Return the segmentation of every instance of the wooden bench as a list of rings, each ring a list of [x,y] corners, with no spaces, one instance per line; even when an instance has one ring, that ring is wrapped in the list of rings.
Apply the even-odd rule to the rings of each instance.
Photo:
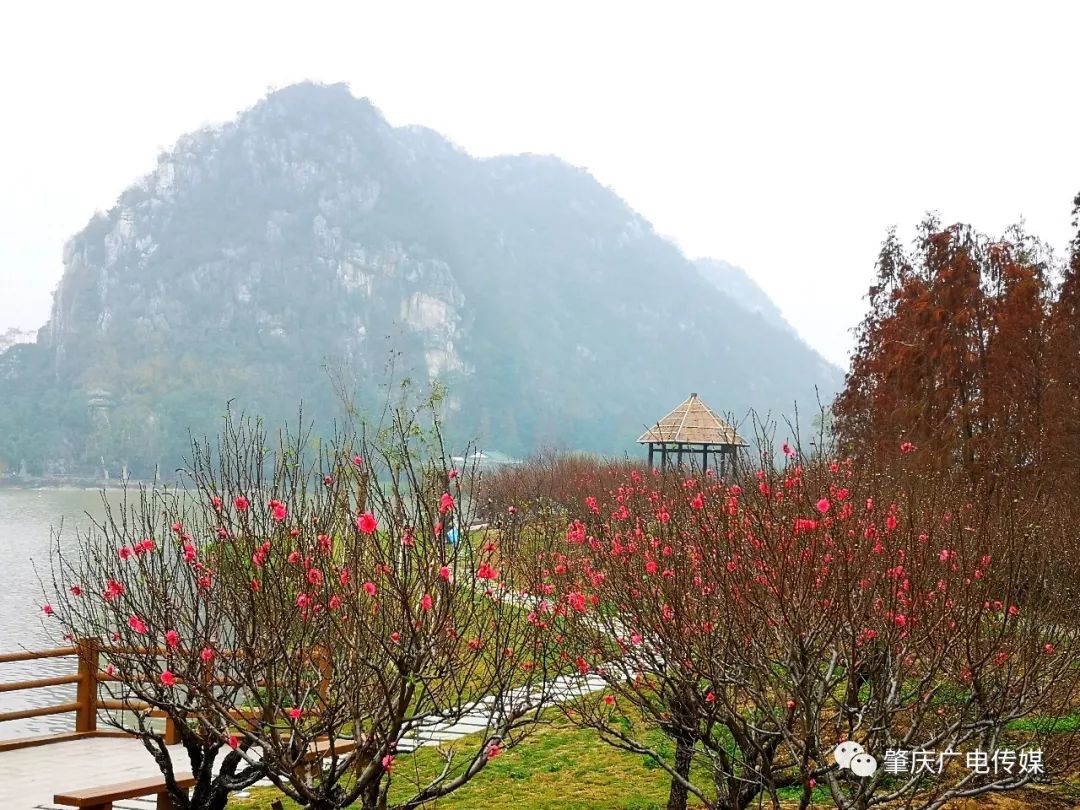
[[[157,810],[173,810],[174,805],[166,789],[165,781],[163,776],[106,785],[54,794],[53,803],[91,810],[112,810],[112,802],[155,794],[157,794]],[[195,786],[196,780],[191,774],[176,774],[175,778],[178,785],[185,790]]]

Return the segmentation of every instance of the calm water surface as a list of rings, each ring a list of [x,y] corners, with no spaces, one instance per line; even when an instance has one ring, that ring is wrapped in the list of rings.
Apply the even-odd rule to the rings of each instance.
[[[51,529],[63,523],[62,546],[74,547],[74,528],[88,525],[87,513],[99,517],[102,513],[101,493],[96,491],[53,489],[0,489],[0,652],[44,649],[60,645],[62,640],[50,633],[59,626],[43,620],[42,607],[44,599],[38,578],[49,581],[52,548]],[[66,702],[74,699],[74,685],[15,692],[0,692],[0,712]],[[76,666],[74,657],[31,662],[0,664],[0,683],[30,678],[74,673]],[[63,715],[0,723],[0,739],[74,729],[74,714]]]

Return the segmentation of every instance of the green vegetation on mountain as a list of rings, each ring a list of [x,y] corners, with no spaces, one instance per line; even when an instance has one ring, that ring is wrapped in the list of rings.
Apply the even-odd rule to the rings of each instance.
[[[841,374],[786,329],[730,298],[618,197],[585,172],[550,156],[525,155],[475,159],[427,128],[390,126],[367,100],[355,98],[344,85],[299,84],[273,93],[231,122],[186,136],[106,214],[98,214],[69,242],[50,320],[34,345],[17,345],[0,356],[0,464],[38,474],[165,471],[177,462],[189,435],[214,430],[226,403],[279,420],[293,417],[301,400],[308,415],[325,424],[339,411],[328,368],[350,383],[361,406],[378,402],[392,352],[397,375],[447,384],[446,422],[455,439],[478,438],[484,446],[517,455],[547,445],[618,453],[629,449],[642,428],[694,390],[716,408],[742,415],[748,408],[777,412],[814,405],[816,386],[826,400],[840,387]]]

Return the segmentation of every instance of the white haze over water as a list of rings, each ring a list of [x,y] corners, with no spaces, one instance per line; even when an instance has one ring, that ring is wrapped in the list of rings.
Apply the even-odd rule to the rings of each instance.
[[[271,89],[305,79],[349,82],[355,95],[370,97],[393,124],[420,123],[438,130],[475,155],[528,151],[550,153],[587,168],[688,252],[725,259],[747,268],[804,337],[830,359],[843,364],[885,230],[896,223],[907,235],[928,208],[995,234],[1024,216],[1030,229],[1063,252],[1068,242],[1070,199],[1080,188],[1080,107],[1075,103],[1080,4],[967,2],[843,3],[429,2],[72,2],[8,4],[0,14],[0,327],[36,328],[44,322],[61,269],[62,243],[154,165],[157,154],[189,130],[233,117]]]

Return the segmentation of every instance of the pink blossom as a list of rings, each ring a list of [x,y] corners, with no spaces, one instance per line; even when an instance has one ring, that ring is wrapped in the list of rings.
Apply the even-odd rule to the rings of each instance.
[[[433,604],[433,600],[430,594],[425,593],[421,599],[420,606],[422,610],[427,611],[431,611]]]
[[[288,710],[289,717],[294,721],[300,719],[303,713],[302,709],[298,707],[293,707]]]
[[[47,616],[51,616],[54,615],[54,610],[51,604],[45,604],[42,609],[44,614]]]
[[[103,596],[106,601],[110,601],[124,594],[125,588],[122,583],[110,579],[107,583]]]
[[[229,736],[228,740],[228,744],[231,749],[236,750],[239,746],[239,738],[235,734]]]
[[[377,592],[377,587],[372,581],[368,581],[363,584],[363,588],[366,594],[371,597],[375,596]]]
[[[495,758],[500,754],[502,750],[500,746],[496,743],[492,743],[487,750],[486,757],[489,761]]]
[[[376,531],[377,527],[377,521],[371,512],[365,512],[356,518],[356,523],[358,530],[364,534],[370,535]]]
[[[209,663],[214,659],[214,654],[213,650],[209,647],[204,647],[200,653],[200,659],[205,663]]]
[[[440,514],[446,514],[454,509],[454,502],[452,496],[448,493],[444,492],[440,498],[439,507]]]
[[[828,512],[830,508],[831,504],[827,498],[821,498],[816,505],[817,510],[821,513],[824,514]]]
[[[241,495],[242,496],[237,496],[234,500],[234,505],[237,510],[241,512],[246,512],[249,508],[250,504],[247,498]]]
[[[175,685],[176,681],[175,675],[170,670],[165,670],[160,675],[161,682],[166,686],[171,687]]]
[[[135,632],[139,634],[146,634],[147,628],[142,619],[137,616],[133,615],[128,619],[128,626]]]
[[[442,566],[439,570],[439,577],[445,581],[449,582],[451,578],[451,569],[447,566]]]
[[[168,647],[175,647],[179,645],[180,637],[177,631],[173,630],[167,630],[164,637]]]
[[[71,585],[70,591],[73,596],[78,597],[82,595],[82,588],[78,585]]]

